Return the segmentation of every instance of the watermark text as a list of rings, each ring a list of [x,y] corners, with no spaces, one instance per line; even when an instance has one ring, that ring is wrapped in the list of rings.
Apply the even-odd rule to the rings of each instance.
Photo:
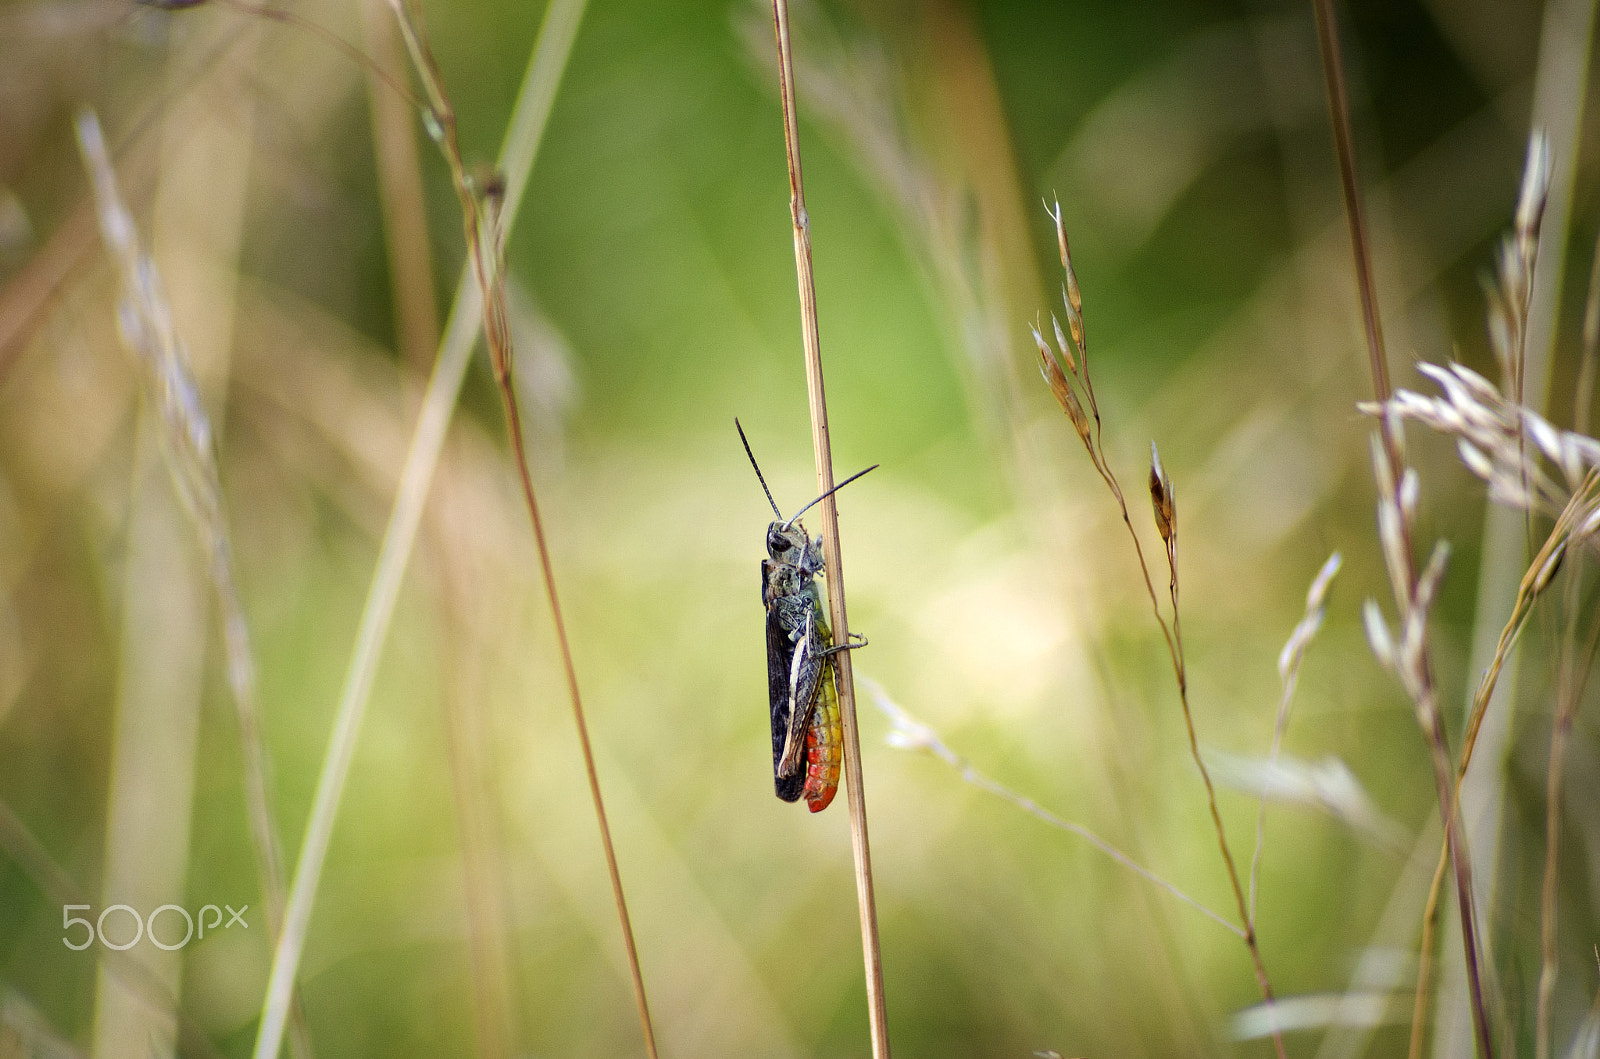
[[[238,926],[247,930],[249,925],[244,918],[249,906],[245,904],[236,910],[230,905],[205,904],[194,915],[178,904],[163,904],[143,917],[133,906],[118,903],[107,906],[93,919],[73,913],[94,911],[88,903],[63,905],[63,944],[74,951],[83,951],[97,942],[106,948],[119,951],[131,948],[146,936],[158,948],[168,951],[184,948],[191,940],[203,940],[207,933]]]

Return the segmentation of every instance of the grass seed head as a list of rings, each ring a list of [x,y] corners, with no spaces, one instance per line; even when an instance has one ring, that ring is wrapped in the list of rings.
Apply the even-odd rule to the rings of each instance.
[[[1052,323],[1057,344],[1066,362],[1068,370],[1075,374],[1077,373],[1077,364],[1072,352],[1072,348],[1076,343],[1069,344],[1061,328],[1059,321],[1052,312]]]
[[[1391,671],[1395,670],[1395,656],[1393,640],[1387,624],[1378,605],[1374,600],[1368,599],[1364,604],[1362,613],[1365,631],[1371,648],[1375,657],[1383,668]]]
[[[1514,222],[1514,237],[1520,247],[1527,248],[1526,258],[1531,262],[1532,250],[1537,244],[1551,181],[1551,164],[1548,140],[1542,129],[1534,129],[1530,139]]]
[[[1164,542],[1170,543],[1175,533],[1175,497],[1172,485],[1161,462],[1156,444],[1152,440],[1151,449],[1151,465],[1149,475],[1149,487],[1156,526]]]
[[[1030,327],[1036,343],[1040,358],[1041,373],[1071,422],[1081,441],[1092,448],[1088,419],[1057,359],[1037,327]]]
[[[1564,539],[1559,541],[1541,565],[1534,579],[1533,590],[1536,594],[1542,593],[1561,568],[1567,549],[1568,540]]]
[[[1086,361],[1086,337],[1085,328],[1081,313],[1081,308],[1076,308],[1068,298],[1067,288],[1063,286],[1063,299],[1069,327],[1072,337],[1073,344]]]

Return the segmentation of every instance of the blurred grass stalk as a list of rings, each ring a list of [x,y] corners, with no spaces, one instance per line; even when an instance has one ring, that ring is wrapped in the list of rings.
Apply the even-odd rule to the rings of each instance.
[[[1526,339],[1539,235],[1549,187],[1549,152],[1542,130],[1535,129],[1529,142],[1513,234],[1502,241],[1497,261],[1496,284],[1488,289],[1490,341],[1502,373],[1502,384],[1516,402],[1514,415],[1507,409],[1508,421],[1517,424],[1514,451],[1498,454],[1493,446],[1504,439],[1477,438],[1460,451],[1477,455],[1479,464],[1504,458],[1516,469],[1516,482],[1504,482],[1499,500],[1524,508],[1524,529],[1530,547],[1535,505],[1514,498],[1531,496],[1538,471],[1527,463],[1524,407],[1519,396],[1524,383]],[[1508,660],[1514,663],[1521,632],[1537,596],[1549,582],[1544,551],[1521,576],[1510,610],[1469,704],[1466,729],[1455,773],[1453,803],[1460,807],[1463,788],[1489,706],[1499,692],[1499,677]],[[1448,843],[1443,846],[1423,914],[1413,1013],[1410,1055],[1418,1059],[1426,1025],[1440,892],[1449,857]],[[1457,370],[1453,376],[1428,364],[1418,368],[1441,385],[1461,389],[1460,379],[1476,379]],[[1560,518],[1544,548],[1551,549],[1562,534]],[[1493,981],[1493,957],[1485,955],[1485,967]],[[1368,407],[1387,416],[1391,405]],[[1491,473],[1490,499],[1496,499],[1493,477]],[[1488,872],[1492,874],[1496,866],[1490,860]],[[1490,996],[1499,996],[1492,984]]]
[[[890,728],[885,741],[894,748],[927,753],[956,771],[963,781],[1010,804],[1053,828],[1079,837],[1116,863],[1170,894],[1242,940],[1245,935],[1244,929],[1202,903],[1166,879],[1145,867],[1085,826],[1061,817],[1040,805],[1037,801],[1014,791],[980,771],[967,759],[950,748],[934,728],[919,720],[890,698],[876,681],[863,677],[863,681],[878,708],[889,718]]]
[[[1595,620],[1581,655],[1576,650],[1582,588],[1583,555],[1581,549],[1568,565],[1563,596],[1562,637],[1557,683],[1556,715],[1552,724],[1546,792],[1545,862],[1541,890],[1541,962],[1536,1011],[1536,1059],[1547,1059],[1550,1049],[1552,1007],[1559,966],[1557,935],[1558,872],[1566,745],[1600,642],[1600,617]],[[1574,397],[1574,432],[1588,434],[1597,360],[1600,356],[1600,242],[1591,263],[1590,281],[1582,325],[1582,351]]]
[[[184,1054],[210,1057],[218,1055],[205,1033],[179,1005],[176,991],[169,986],[165,976],[144,962],[143,953],[131,948],[127,950],[106,949],[101,956],[103,970],[119,979],[129,992],[143,996],[151,1008],[174,1012],[177,1039]],[[87,906],[92,903],[89,894],[58,863],[6,803],[0,800],[0,850],[17,863],[33,881],[47,901],[62,906],[72,905]],[[4,1002],[0,1002],[0,1026],[8,1026]],[[0,995],[10,995],[25,1003],[27,999],[19,993],[0,991]],[[12,1055],[0,1047],[0,1057]],[[7,1043],[0,1035],[0,1046]]]
[[[1547,405],[1562,285],[1595,11],[1595,0],[1554,0],[1545,7],[1534,91],[1531,126],[1544,130],[1550,145],[1552,169],[1543,230],[1536,260],[1520,377],[1526,402],[1541,413]],[[1467,830],[1467,839],[1484,868],[1475,884],[1478,907],[1494,909],[1501,830],[1506,815],[1504,766],[1515,708],[1519,652],[1513,651],[1508,664],[1509,677],[1491,701],[1477,751],[1487,765],[1465,775],[1460,808]],[[1500,630],[1507,622],[1530,544],[1523,514],[1492,503],[1486,510],[1472,647],[1467,667],[1468,687],[1494,656]],[[1440,985],[1434,1053],[1440,1059],[1460,1053],[1467,1024],[1468,1004],[1466,983],[1458,966],[1451,963]],[[1451,925],[1443,943],[1448,947],[1459,945],[1460,933]]]
[[[460,631],[467,623],[466,572],[449,543],[453,535],[446,521],[462,502],[448,454],[433,487],[435,503],[425,505],[422,532],[446,618],[440,646],[445,675],[442,683],[449,764],[462,854],[477,1054],[492,1059],[513,1055],[519,1038],[511,939],[496,814],[500,786],[493,756],[488,750],[483,697],[467,687],[464,671],[472,644]],[[366,78],[399,356],[422,385],[440,340],[420,157],[415,134],[416,111],[409,101],[391,88],[391,82],[403,81],[405,57],[395,22],[385,0],[360,0],[363,36],[372,65]]]
[[[585,773],[621,931],[635,1003],[647,1054],[655,1059],[657,1047],[638,953],[600,783],[566,624],[526,448],[514,370],[514,347],[508,311],[505,258],[505,232],[501,210],[505,178],[495,173],[484,179],[468,174],[458,141],[456,117],[418,7],[413,0],[388,0],[416,73],[430,100],[425,114],[430,132],[448,166],[462,216],[465,241],[472,270],[480,290],[484,338],[505,421],[505,426],[533,536],[561,661]]]
[[[256,1059],[275,1059],[280,1047],[294,978],[301,956],[334,823],[383,645],[448,427],[482,320],[483,292],[473,273],[474,262],[465,264],[459,277],[452,307],[407,456],[363,612],[289,896],[285,928],[275,952],[255,1049]],[[587,0],[554,0],[547,9],[508,126],[497,167],[505,182],[498,221],[507,232],[514,223]]]
[[[224,385],[231,335],[254,106],[242,96],[228,112],[195,115],[178,105],[170,116],[155,230],[166,272],[178,278],[177,295],[169,302],[153,260],[140,252],[133,220],[121,202],[100,128],[91,111],[79,116],[79,140],[95,191],[105,244],[119,267],[122,295],[118,308],[123,338],[142,365],[145,397],[138,420],[124,594],[124,635],[113,748],[103,905],[129,904],[141,914],[184,899],[209,584],[217,597],[228,679],[239,725],[247,813],[270,937],[282,926],[283,884],[256,703],[254,661],[234,579],[212,430],[195,377],[219,391]],[[97,977],[95,1055],[133,1054],[155,1040],[169,1047],[176,1037],[175,1012],[151,1005],[103,965]],[[181,977],[181,956],[144,938],[146,960],[175,996]],[[296,1022],[295,1054],[308,1055],[302,1024]],[[157,483],[156,465],[165,465],[171,483]]]
[[[144,403],[138,415],[124,570],[122,632],[106,817],[106,843],[101,905],[128,904],[143,912],[184,899],[206,620],[205,591],[200,558],[161,463],[159,436],[167,429],[159,412]],[[93,1046],[96,1057],[137,1056],[150,1040],[160,1052],[170,1051],[175,1040],[174,1012],[139,996],[101,966],[97,973]],[[168,995],[176,997],[181,977],[181,956],[159,950],[143,938],[140,953]]]
[[[808,396],[818,483],[830,624],[837,644],[848,645],[850,636],[844,592],[841,551],[825,391],[822,372],[815,286],[798,137],[798,125],[787,0],[773,0],[772,9],[778,56],[792,222]],[[863,785],[852,661],[848,648],[835,654],[838,696],[843,730],[843,759],[861,929],[871,1045],[874,1059],[888,1059],[890,1054],[882,962]]]
[[[1413,703],[1429,749],[1448,858],[1455,868],[1462,961],[1448,965],[1458,974],[1456,994],[1461,1026],[1469,1021],[1477,1052],[1487,1059],[1493,1058],[1496,1042],[1488,1017],[1494,996],[1492,955],[1481,946],[1475,907],[1491,907],[1482,874],[1475,886],[1469,861],[1469,820],[1462,812],[1460,772],[1453,768],[1436,692],[1427,630],[1430,609],[1449,548],[1440,540],[1426,569],[1418,573],[1413,536],[1418,488],[1416,473],[1404,462],[1402,422],[1390,409],[1392,392],[1363,217],[1337,24],[1331,0],[1314,0],[1326,88],[1376,400],[1383,414],[1373,438],[1373,466],[1379,489],[1379,531],[1399,618],[1398,635],[1392,638],[1374,603],[1367,603],[1367,628],[1375,653],[1400,679]],[[1419,970],[1411,1038],[1411,1056],[1416,1059],[1422,1039],[1427,981],[1425,970]],[[1449,1034],[1438,1033],[1435,1046],[1451,1056],[1465,1051],[1464,1040],[1452,1041]],[[1480,589],[1498,575],[1486,541]],[[1484,863],[1491,882],[1497,862],[1492,834]],[[1424,924],[1424,961],[1427,957],[1433,899]],[[1520,357],[1506,374],[1521,381],[1523,368]],[[1510,593],[1497,589],[1490,597],[1500,606]],[[1481,592],[1478,637],[1485,631]],[[1498,768],[1488,782],[1498,790]],[[1519,553],[1509,569],[1522,569]],[[1442,869],[1435,874],[1435,893],[1442,878]]]
[[[1507,421],[1515,424],[1515,445],[1496,453],[1493,438],[1463,439],[1462,455],[1477,454],[1480,468],[1490,460],[1489,497],[1507,505],[1507,516],[1522,508],[1522,539],[1516,559],[1520,569],[1533,539],[1534,517],[1542,511],[1533,501],[1543,477],[1529,459],[1525,397],[1527,339],[1543,215],[1549,202],[1550,156],[1543,130],[1536,126],[1530,138],[1512,235],[1502,240],[1493,284],[1487,288],[1489,335],[1504,387],[1515,407],[1507,410]],[[1467,721],[1455,777],[1455,800],[1460,807],[1468,777],[1482,774],[1468,771],[1492,701],[1502,700],[1495,718],[1503,739],[1515,693],[1514,681],[1508,682],[1508,696],[1500,696],[1499,677],[1509,661],[1514,676],[1522,632],[1535,604],[1565,552],[1568,512],[1562,512],[1539,554],[1520,576],[1515,595],[1488,660],[1469,703]],[[1419,1057],[1427,1009],[1439,898],[1447,851],[1442,849],[1423,919],[1410,1054]],[[1480,908],[1493,899],[1493,878],[1497,858],[1489,857],[1475,900]],[[1494,982],[1494,963],[1488,943],[1494,932],[1486,927],[1484,964],[1490,980],[1490,995],[1502,1009],[1505,1002]],[[1427,364],[1419,369],[1448,389],[1453,377]],[[1514,481],[1496,477],[1501,461],[1516,468]],[[1492,855],[1498,832],[1488,837]],[[1502,767],[1497,753],[1492,773]],[[1469,379],[1457,368],[1455,379]],[[1506,1051],[1515,1051],[1508,1037]]]
[[[227,374],[254,109],[250,99],[215,83],[187,98],[203,115],[176,105],[168,119],[155,231],[163,270],[138,249],[134,222],[121,202],[98,122],[89,111],[79,117],[79,140],[95,191],[105,244],[119,267],[122,295],[117,309],[124,340],[142,365],[145,399],[139,412],[124,591],[124,627],[108,810],[103,905],[127,904],[141,915],[184,900],[209,586],[217,594],[228,680],[239,722],[246,805],[270,937],[282,922],[282,875],[270,805],[255,696],[254,661],[234,579],[211,427],[196,378],[220,392]],[[103,965],[98,976],[94,1036],[96,1056],[132,1055],[173,1046],[177,1012],[151,1005]],[[181,979],[181,955],[147,937],[145,960],[174,995]],[[302,1025],[296,1024],[296,1055],[308,1054]],[[235,100],[221,111],[202,101],[216,97]],[[163,272],[176,280],[170,302],[161,282]],[[181,80],[192,75],[181,62],[172,71]],[[165,465],[171,482],[158,482],[157,465]],[[207,46],[221,24],[199,38]]]
[[[438,317],[420,157],[414,132],[417,116],[409,101],[390,88],[390,81],[404,82],[404,57],[398,35],[384,0],[359,0],[365,50],[372,65],[367,71],[366,87],[373,130],[377,176],[388,260],[397,339],[401,360],[420,375],[426,375],[438,346]]]
[[[1455,437],[1463,463],[1487,482],[1490,499],[1532,517],[1554,515],[1551,531],[1519,582],[1510,618],[1501,631],[1493,655],[1474,693],[1456,776],[1457,793],[1469,769],[1487,712],[1506,662],[1531,615],[1534,604],[1562,570],[1567,574],[1567,626],[1563,634],[1548,779],[1547,832],[1554,833],[1559,814],[1563,714],[1569,721],[1587,674],[1586,664],[1581,675],[1575,665],[1576,600],[1581,578],[1581,558],[1567,558],[1572,545],[1592,544],[1600,522],[1600,443],[1586,436],[1559,430],[1525,406],[1505,398],[1486,380],[1458,364],[1447,370],[1425,363],[1419,369],[1443,389],[1442,398],[1401,391],[1383,405],[1366,405],[1363,410],[1400,420],[1413,419],[1442,434]],[[1540,978],[1537,1036],[1548,1050],[1548,1002],[1554,979],[1555,841],[1546,846],[1541,941],[1543,969]],[[1446,862],[1442,852],[1425,913],[1412,1039],[1412,1055],[1419,1055],[1429,977],[1427,969],[1440,881]],[[1543,158],[1537,133],[1529,159]],[[1557,470],[1559,478],[1539,464],[1540,454]],[[1516,374],[1507,372],[1507,387],[1514,385]],[[1379,656],[1395,653],[1386,647]]]

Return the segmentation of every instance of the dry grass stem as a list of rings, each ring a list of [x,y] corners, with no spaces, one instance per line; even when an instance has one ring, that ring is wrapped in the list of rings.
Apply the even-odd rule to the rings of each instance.
[[[790,201],[808,395],[819,491],[824,497],[820,504],[824,558],[831,627],[837,643],[849,643],[849,634],[827,412],[821,362],[815,288],[798,137],[798,125],[787,0],[773,0],[773,20],[777,46]],[[890,1054],[885,993],[863,783],[852,664],[849,650],[835,655],[844,747],[843,753],[862,940],[870,1035],[874,1059],[888,1059]]]
[[[1379,486],[1378,517],[1379,535],[1399,617],[1397,629],[1391,632],[1375,601],[1368,600],[1363,611],[1367,634],[1376,659],[1397,677],[1412,703],[1430,752],[1448,859],[1454,865],[1469,987],[1473,1003],[1475,1033],[1484,1059],[1492,1059],[1493,1044],[1478,975],[1478,949],[1470,865],[1457,809],[1456,784],[1435,691],[1428,639],[1428,618],[1450,553],[1446,541],[1437,541],[1426,569],[1416,574],[1411,543],[1419,491],[1416,472],[1399,462],[1400,474],[1395,476],[1396,460],[1404,461],[1400,415],[1386,410],[1372,442],[1374,474]],[[1413,1047],[1420,1047],[1421,1022],[1413,1022]],[[1437,906],[1436,900],[1429,901],[1429,916]]]
[[[1500,674],[1537,598],[1550,584],[1572,544],[1593,546],[1600,526],[1600,442],[1575,432],[1559,430],[1529,409],[1505,397],[1485,379],[1465,367],[1422,364],[1418,369],[1438,384],[1444,393],[1436,398],[1401,390],[1384,405],[1366,404],[1363,409],[1390,422],[1411,419],[1456,439],[1459,456],[1468,469],[1487,482],[1491,499],[1534,514],[1554,514],[1554,525],[1521,579],[1511,613],[1474,694],[1454,783],[1457,798],[1474,752],[1481,727]],[[1417,1013],[1425,1015],[1438,880],[1442,880],[1444,853],[1424,921],[1422,967],[1418,985]],[[1414,1025],[1414,1044],[1420,1049],[1420,1027]],[[1374,634],[1375,651],[1381,640]],[[1398,540],[1392,532],[1385,540]]]
[[[1348,225],[1371,374],[1377,400],[1385,400],[1392,390],[1376,295],[1371,258],[1357,174],[1342,55],[1333,0],[1312,0],[1320,51],[1345,210]]]
[[[1052,314],[1052,323],[1060,360],[1035,325],[1031,330],[1039,353],[1041,373],[1072,425],[1095,468],[1115,500],[1132,542],[1152,609],[1164,637],[1177,684],[1190,752],[1206,791],[1208,806],[1242,926],[1242,933],[1264,1000],[1271,1006],[1275,996],[1262,958],[1250,909],[1220,814],[1213,781],[1202,757],[1188,697],[1187,674],[1179,617],[1178,530],[1175,490],[1153,442],[1149,486],[1155,521],[1164,546],[1169,574],[1170,624],[1162,611],[1137,532],[1133,529],[1124,494],[1103,449],[1101,417],[1092,387],[1081,296],[1058,201],[1049,213],[1055,224],[1059,252],[1065,278],[1062,292],[1070,339]],[[1283,1059],[1285,1052],[1281,1034],[1274,1024],[1272,1035],[1276,1054]]]
[[[290,989],[303,948],[334,823],[381,652],[439,456],[481,321],[481,288],[469,262],[458,281],[452,309],[406,459],[361,618],[289,896],[284,932],[276,949],[255,1050],[258,1059],[275,1057],[281,1042]],[[497,169],[506,181],[498,216],[506,229],[515,218],[587,0],[555,0],[547,10],[508,126]]]
[[[1447,850],[1455,867],[1467,983],[1477,1047],[1483,1059],[1493,1059],[1494,1045],[1480,975],[1474,899],[1463,829],[1457,815],[1445,729],[1436,700],[1427,637],[1427,613],[1448,552],[1440,541],[1427,572],[1417,575],[1411,531],[1418,491],[1416,475],[1404,464],[1404,446],[1398,418],[1385,415],[1374,440],[1374,468],[1379,487],[1378,517],[1381,543],[1400,616],[1401,644],[1406,653],[1388,656],[1389,667],[1399,675],[1415,707],[1431,759]],[[1338,28],[1332,0],[1313,0],[1323,71],[1348,226],[1375,399],[1386,403],[1392,392],[1358,180]],[[1390,639],[1375,606],[1368,605],[1367,624],[1375,652]],[[1417,1047],[1420,1025],[1413,1024],[1413,1048]]]
[[[966,759],[948,747],[932,727],[919,720],[891,699],[877,682],[862,677],[874,704],[889,718],[890,730],[885,740],[895,748],[930,754],[956,771],[964,781],[1018,808],[1052,827],[1080,837],[1117,863],[1164,890],[1241,939],[1245,937],[1245,930],[1189,895],[1169,881],[1149,870],[1084,826],[1065,819],[1039,805],[1035,800],[1015,792],[979,771]]]
[[[1553,527],[1521,578],[1511,613],[1473,697],[1455,783],[1458,795],[1472,757],[1487,709],[1502,670],[1540,595],[1547,589],[1575,546],[1594,548],[1600,528],[1600,442],[1575,431],[1561,431],[1528,408],[1505,397],[1486,380],[1458,364],[1445,369],[1425,363],[1418,368],[1444,391],[1436,398],[1399,390],[1382,409],[1386,417],[1412,419],[1456,440],[1462,463],[1488,484],[1490,498],[1533,514],[1554,514]],[[1547,831],[1543,944],[1536,1037],[1548,1055],[1548,1009],[1554,982],[1554,880],[1559,802],[1547,802]],[[1551,798],[1559,796],[1565,734],[1572,720],[1562,714],[1575,708],[1579,693],[1571,684],[1571,658],[1563,662],[1548,781]],[[1424,919],[1422,971],[1427,972],[1443,858]],[[1424,1013],[1427,973],[1419,975],[1417,1010]],[[1575,624],[1575,601],[1568,606],[1568,630]],[[1380,407],[1368,404],[1365,410],[1377,414]],[[1569,586],[1577,582],[1576,573],[1569,573]]]
[[[360,0],[364,40],[371,57],[367,82],[368,105],[371,112],[377,171],[397,337],[401,359],[424,377],[438,348],[438,317],[420,157],[414,132],[417,109],[412,99],[387,89],[394,79],[385,75],[405,62],[398,34],[387,15],[385,0]]]
[[[600,786],[574,662],[547,541],[526,452],[513,370],[513,346],[506,305],[504,245],[501,209],[505,189],[497,176],[486,183],[469,176],[460,151],[455,116],[425,34],[419,10],[402,0],[389,0],[408,50],[431,103],[429,129],[447,162],[462,214],[468,254],[480,292],[483,327],[523,495],[534,537],[599,831],[629,967],[633,993],[647,1053],[654,1059],[657,1049],[637,949]]]
[[[897,58],[868,38],[841,35],[812,4],[797,10],[791,38],[796,79],[806,82],[803,108],[847,145],[861,173],[874,185],[889,208],[930,308],[939,316],[975,420],[1000,444],[1009,433],[1015,472],[1025,470],[1026,453],[1014,433],[1018,392],[1009,322],[1014,316],[1000,274],[1026,271],[1006,248],[1012,204],[993,174],[1014,172],[987,135],[972,127],[1004,126],[997,99],[986,95],[976,53],[949,45],[969,31],[960,18],[943,17],[937,37],[938,99],[963,98],[952,142],[944,140],[939,151],[954,150],[963,157],[959,175],[942,168],[919,146],[911,91],[897,79]],[[776,83],[777,63],[770,41],[769,18],[748,18],[738,24],[749,54]],[[987,175],[971,156],[977,153],[993,168]],[[973,210],[994,223],[973,224]],[[995,107],[986,122],[976,112]]]
[[[1550,5],[1543,11],[1532,104],[1531,127],[1548,133],[1548,150],[1530,144],[1530,164],[1525,176],[1517,226],[1528,244],[1537,243],[1537,267],[1528,271],[1530,292],[1517,372],[1519,383],[1506,389],[1513,398],[1535,412],[1544,412],[1549,402],[1563,294],[1574,190],[1581,151],[1582,115],[1589,77],[1596,5],[1590,0],[1572,0]],[[1491,509],[1486,517],[1478,591],[1480,618],[1469,662],[1469,679],[1485,668],[1498,645],[1490,632],[1506,621],[1505,610],[1537,540],[1534,515]],[[1509,753],[1520,686],[1513,681],[1503,684],[1491,722],[1483,727],[1481,756],[1494,761],[1498,767],[1475,770],[1463,788],[1462,814],[1471,816],[1471,840],[1485,863],[1498,863],[1504,827],[1512,811],[1507,769],[1498,766]],[[1439,1002],[1453,1025],[1466,1006],[1460,983],[1447,979]],[[1481,881],[1479,899],[1485,908],[1497,905],[1495,875]],[[1540,220],[1535,228],[1527,225],[1528,207],[1536,199]],[[1511,1024],[1505,1021],[1506,1051],[1512,1051]],[[1518,662],[1514,653],[1509,665],[1514,673]],[[1492,959],[1485,970],[1494,973]]]
[[[457,634],[469,611],[462,557],[452,546],[448,517],[460,504],[459,486],[448,456],[434,483],[434,502],[426,506],[422,534],[447,620],[441,644],[445,677],[442,694],[447,735],[446,745],[462,860],[476,1045],[480,1059],[498,1059],[515,1054],[518,1022],[511,949],[512,930],[507,913],[495,810],[501,792],[493,755],[488,752],[482,695],[470,693],[459,678],[469,652],[470,638]],[[403,69],[407,58],[385,0],[360,0],[364,41],[373,63],[367,82],[397,340],[401,359],[419,379],[424,378],[438,347],[438,321],[421,165],[415,134],[416,110],[411,101],[388,89],[389,81],[375,72]]]

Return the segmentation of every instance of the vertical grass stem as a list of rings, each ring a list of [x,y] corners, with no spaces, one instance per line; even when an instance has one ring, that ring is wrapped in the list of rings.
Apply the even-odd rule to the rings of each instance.
[[[831,448],[821,361],[815,289],[799,145],[787,0],[773,0],[773,15],[777,44],[791,210],[807,383],[819,493],[829,494],[834,487]],[[844,763],[863,946],[870,1032],[874,1059],[888,1059],[890,1054],[882,964],[867,825],[852,666],[849,651],[841,651],[835,656],[844,740]],[[820,506],[830,620],[837,643],[847,643],[849,637],[835,496],[826,495]]]

